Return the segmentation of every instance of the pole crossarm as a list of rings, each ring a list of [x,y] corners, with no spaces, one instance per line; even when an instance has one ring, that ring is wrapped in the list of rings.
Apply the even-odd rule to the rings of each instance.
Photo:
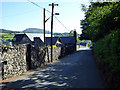
[[[46,21],[45,19],[45,23],[52,17],[50,16]]]
[[[49,6],[58,6],[60,4],[56,4],[52,3],[53,4],[49,4]]]

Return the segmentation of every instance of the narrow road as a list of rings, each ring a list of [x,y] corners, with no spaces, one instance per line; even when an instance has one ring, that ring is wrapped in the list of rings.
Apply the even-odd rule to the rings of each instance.
[[[8,88],[103,88],[101,80],[96,66],[95,62],[93,58],[92,51],[89,49],[82,49],[78,51],[77,52],[67,56],[53,63],[41,68],[37,69],[34,71],[27,74],[3,83],[2,86]]]

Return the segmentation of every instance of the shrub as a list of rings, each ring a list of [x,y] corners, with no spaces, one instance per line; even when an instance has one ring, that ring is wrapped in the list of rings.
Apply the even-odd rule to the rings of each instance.
[[[97,63],[99,64],[100,68],[102,68],[106,79],[105,79],[108,84],[109,87],[120,87],[120,39],[119,41],[120,33],[120,29],[114,31],[112,31],[111,34],[110,34],[106,36],[102,39],[96,42],[94,46],[94,50],[95,54],[98,58]]]

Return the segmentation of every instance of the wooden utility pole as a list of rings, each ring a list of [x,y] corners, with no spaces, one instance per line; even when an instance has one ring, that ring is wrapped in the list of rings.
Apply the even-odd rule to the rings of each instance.
[[[43,10],[43,18],[44,16],[43,22],[44,34],[44,48],[46,46],[46,42],[45,33],[45,7]]]
[[[53,60],[53,49],[52,45],[53,39],[53,20],[54,10],[54,6],[58,6],[58,4],[51,3],[53,4],[49,4],[49,6],[52,6],[52,11],[51,24],[51,63]]]
[[[75,43],[75,52],[76,50],[77,40],[77,36],[76,29],[74,29],[74,33]]]
[[[54,7],[54,3],[52,3],[52,11],[51,24],[51,63],[53,60],[53,49],[52,45],[53,39],[53,17]]]

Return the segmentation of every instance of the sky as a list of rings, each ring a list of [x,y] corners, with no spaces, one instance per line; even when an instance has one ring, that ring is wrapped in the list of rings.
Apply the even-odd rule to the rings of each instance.
[[[66,32],[70,32],[72,30],[76,29],[77,33],[81,34],[80,21],[80,20],[84,19],[84,13],[85,12],[81,11],[81,4],[85,4],[85,5],[89,6],[90,2],[89,1],[91,0],[29,0],[35,2],[36,4],[40,6],[40,7],[37,6],[31,3],[27,0],[1,0],[0,5],[0,28],[3,29],[11,30],[16,31],[22,31],[26,29],[27,28],[38,28],[43,29],[43,8],[44,8],[50,11],[51,13],[51,9],[52,7],[48,5],[52,3],[59,4],[59,6],[55,6],[54,11],[54,13],[58,13],[61,14],[57,16],[56,15],[57,19],[56,18],[52,19],[54,20],[54,25],[53,32],[59,32],[61,33]],[[51,19],[49,19],[46,23],[46,30],[51,30]],[[46,11],[46,19],[50,17],[51,15],[52,14]]]

